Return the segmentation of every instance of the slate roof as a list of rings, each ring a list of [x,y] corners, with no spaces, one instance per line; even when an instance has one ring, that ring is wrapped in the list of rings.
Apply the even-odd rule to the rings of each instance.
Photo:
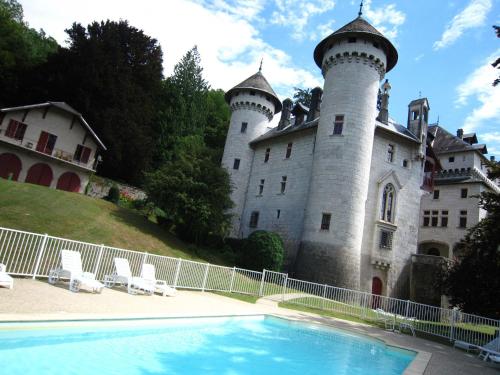
[[[15,111],[32,109],[37,108],[41,108],[53,106],[63,111],[70,113],[79,118],[80,122],[88,131],[97,143],[102,149],[107,150],[105,146],[90,126],[83,117],[81,113],[80,113],[70,106],[64,102],[46,102],[44,103],[15,107],[1,109],[0,112],[8,112]]]
[[[281,130],[276,127],[270,130],[266,133],[251,141],[249,145],[254,145],[263,141],[272,139],[304,130],[316,128],[319,122],[319,117],[311,121],[305,123],[305,121],[298,125],[293,124]],[[375,122],[377,128],[380,128],[392,133],[403,137],[411,141],[419,143],[419,140],[407,128],[402,125],[398,124],[391,119],[387,125],[378,121]]]
[[[485,145],[472,145],[447,131],[439,125],[429,125],[429,132],[434,135],[435,138],[432,146],[437,154],[453,152],[470,151],[474,150],[479,152],[482,154],[486,147]]]
[[[349,37],[362,36],[369,36],[376,41],[380,43],[387,55],[387,63],[386,72],[388,72],[396,65],[398,58],[398,54],[396,49],[388,39],[363,18],[360,16],[342,27],[321,41],[316,47],[314,51],[314,59],[317,65],[321,68],[325,49],[329,43],[333,42],[340,39],[344,39]]]
[[[246,79],[226,92],[225,97],[226,102],[229,103],[231,96],[233,92],[239,89],[249,89],[261,92],[271,96],[275,105],[275,114],[280,112],[282,108],[282,104],[278,97],[266,79],[259,70],[257,73]]]

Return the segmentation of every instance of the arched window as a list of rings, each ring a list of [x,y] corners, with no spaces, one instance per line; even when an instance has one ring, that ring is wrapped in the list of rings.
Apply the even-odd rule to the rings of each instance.
[[[384,189],[382,197],[381,214],[380,219],[387,222],[394,222],[394,214],[395,194],[395,190],[393,184],[387,184]]]

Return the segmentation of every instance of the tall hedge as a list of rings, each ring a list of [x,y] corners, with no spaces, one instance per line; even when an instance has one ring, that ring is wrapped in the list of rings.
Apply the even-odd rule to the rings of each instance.
[[[284,253],[283,242],[281,238],[277,233],[260,230],[252,233],[245,241],[243,245],[241,260],[242,266],[253,270],[260,271],[265,268],[269,270],[280,271],[284,260]]]

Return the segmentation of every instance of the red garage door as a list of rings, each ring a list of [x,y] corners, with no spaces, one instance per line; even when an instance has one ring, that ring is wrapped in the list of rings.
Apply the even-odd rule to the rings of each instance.
[[[0,155],[0,178],[11,179],[17,181],[20,172],[22,168],[22,164],[20,160],[16,155],[9,153],[5,153]]]
[[[56,188],[60,190],[63,190],[71,192],[79,192],[81,184],[78,175],[72,172],[65,172],[59,177]]]
[[[46,186],[50,186],[51,182],[53,178],[53,174],[51,168],[47,164],[41,163],[37,163],[32,166],[28,171],[28,173],[25,182],[35,184]]]

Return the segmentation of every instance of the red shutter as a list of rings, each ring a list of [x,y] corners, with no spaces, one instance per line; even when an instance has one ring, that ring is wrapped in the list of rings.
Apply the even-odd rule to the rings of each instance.
[[[15,139],[22,141],[24,137],[27,126],[26,124],[22,123],[18,123],[18,126],[15,135]]]
[[[7,128],[6,133],[5,131],[5,136],[12,138],[14,138],[16,132],[17,126],[17,121],[11,119]]]
[[[37,145],[36,150],[40,152],[44,152],[47,142],[49,134],[46,132],[42,131],[40,135],[39,140]]]
[[[87,147],[83,147],[83,150],[81,158],[81,162],[85,164],[88,163],[89,158],[91,151],[91,149]]]

